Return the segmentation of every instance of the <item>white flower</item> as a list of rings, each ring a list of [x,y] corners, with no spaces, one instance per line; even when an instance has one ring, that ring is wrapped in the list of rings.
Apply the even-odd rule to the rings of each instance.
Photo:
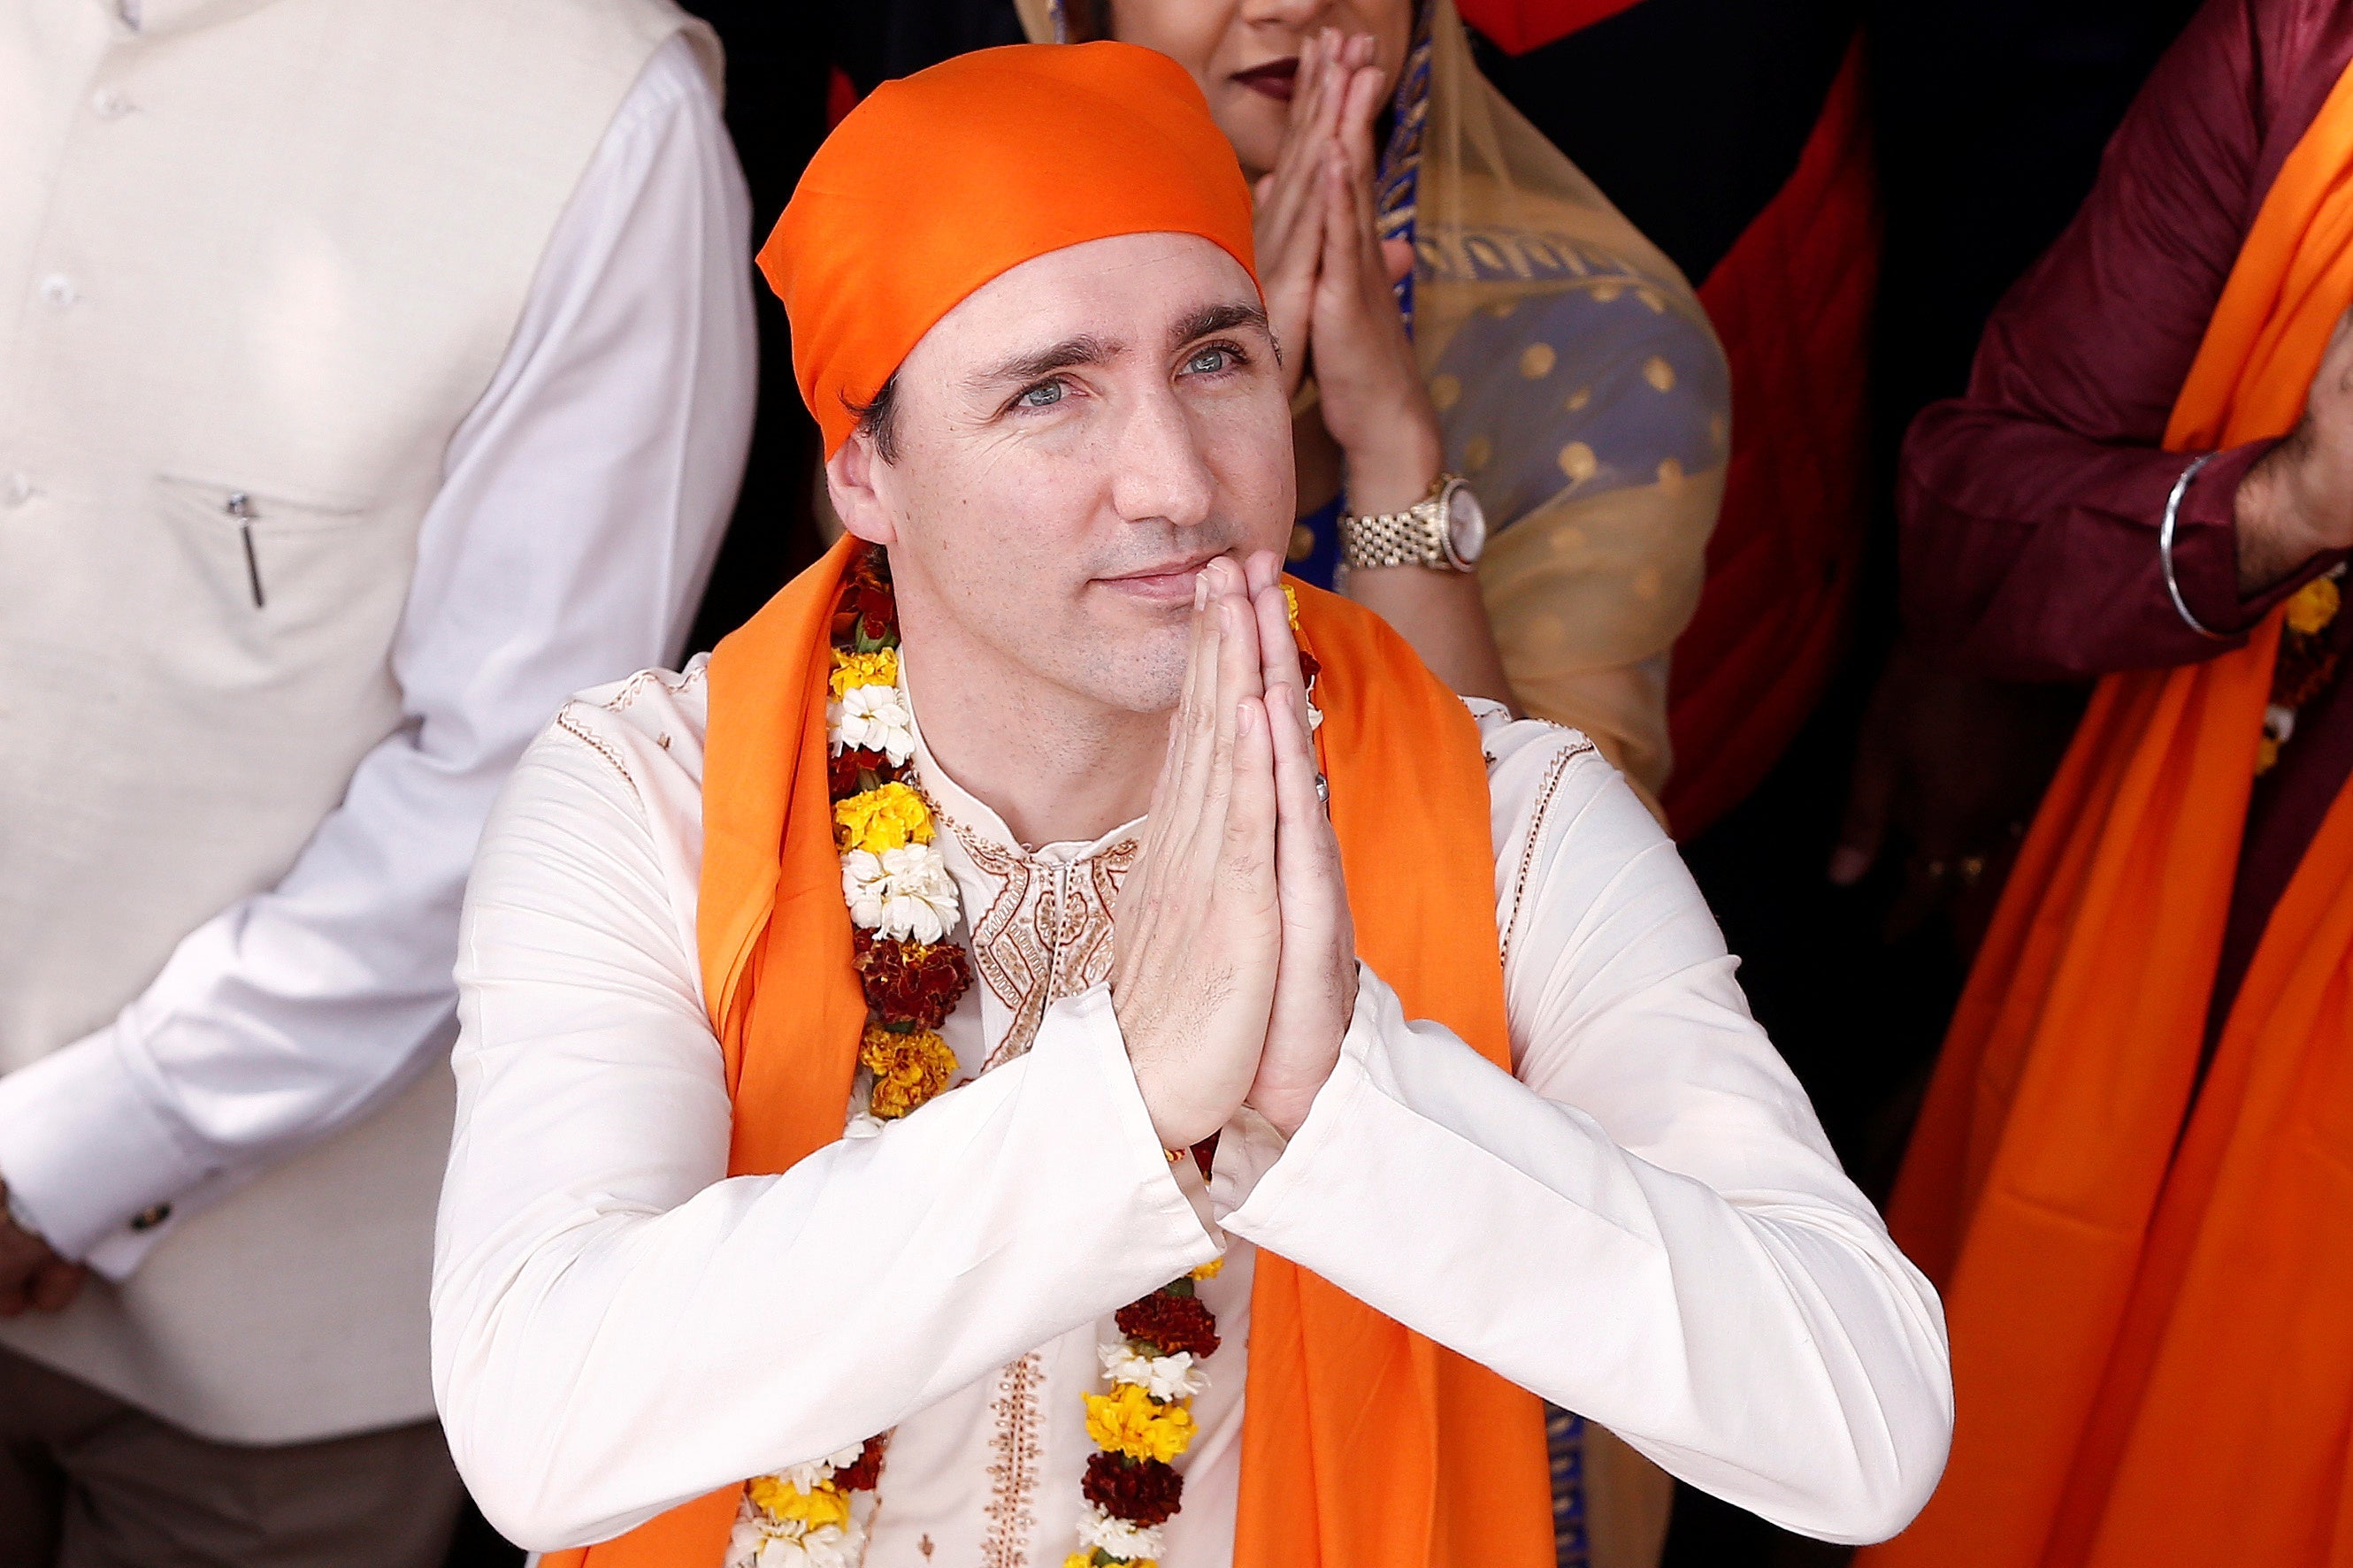
[[[1111,1516],[1091,1502],[1083,1508],[1077,1531],[1082,1552],[1099,1548],[1116,1560],[1157,1559],[1161,1552],[1163,1533],[1160,1527],[1140,1525]]]
[[[1152,1397],[1165,1402],[1193,1397],[1208,1387],[1207,1374],[1196,1366],[1190,1352],[1152,1358],[1136,1352],[1130,1342],[1122,1341],[1100,1343],[1098,1352],[1106,1377],[1114,1384],[1133,1384],[1144,1387]]]
[[[796,1490],[807,1494],[814,1491],[818,1485],[831,1479],[836,1470],[848,1468],[861,1456],[863,1444],[842,1449],[824,1458],[787,1466],[774,1473]]]
[[[896,686],[866,685],[849,688],[839,700],[828,701],[827,710],[829,738],[834,751],[860,747],[883,752],[894,766],[904,764],[914,750],[915,739],[913,714]]]
[[[1306,706],[1307,721],[1311,735],[1319,728],[1325,719],[1323,711],[1311,701]]]
[[[797,1527],[794,1534],[771,1535],[761,1543],[753,1568],[857,1568],[864,1544],[864,1530],[854,1522],[847,1529],[828,1524],[810,1531]]]
[[[842,857],[844,897],[854,922],[886,937],[909,938],[926,943],[940,942],[958,914],[957,891],[943,855],[932,845],[910,844],[877,854],[864,850],[850,850]]]
[[[731,1534],[723,1568],[858,1568],[865,1542],[865,1528],[854,1520],[846,1528],[828,1524],[812,1530],[800,1521],[772,1519],[745,1499]]]

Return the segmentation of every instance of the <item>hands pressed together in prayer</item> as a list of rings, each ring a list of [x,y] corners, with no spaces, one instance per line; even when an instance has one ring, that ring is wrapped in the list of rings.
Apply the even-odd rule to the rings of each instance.
[[[1257,182],[1254,238],[1269,317],[1285,356],[1286,390],[1295,392],[1313,359],[1324,425],[1346,458],[1351,506],[1362,513],[1399,510],[1421,500],[1444,460],[1439,426],[1392,289],[1413,263],[1409,243],[1377,238],[1373,126],[1383,102],[1384,82],[1372,37],[1324,28],[1302,44],[1287,132],[1274,169]]]
[[[1276,557],[1261,552],[1242,566],[1223,557],[1211,561],[1197,580],[1187,671],[1141,854],[1121,891],[1114,918],[1113,1005],[1140,1089],[1164,1147],[1184,1149],[1211,1135],[1247,1102],[1287,1137],[1297,1130],[1336,1060],[1356,999],[1355,941],[1335,838],[1320,797],[1298,647],[1290,629]]]

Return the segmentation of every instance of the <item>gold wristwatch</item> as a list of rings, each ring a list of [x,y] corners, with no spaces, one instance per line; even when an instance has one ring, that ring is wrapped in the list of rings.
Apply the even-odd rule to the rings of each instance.
[[[1367,516],[1345,515],[1338,522],[1342,556],[1351,569],[1411,564],[1460,573],[1473,571],[1486,542],[1486,525],[1481,505],[1467,481],[1458,475],[1440,473],[1423,500],[1401,512]]]

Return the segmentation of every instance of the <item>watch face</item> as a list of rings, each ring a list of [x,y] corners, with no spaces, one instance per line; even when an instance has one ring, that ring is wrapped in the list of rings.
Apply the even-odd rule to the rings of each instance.
[[[1483,511],[1474,492],[1467,483],[1458,483],[1451,489],[1447,500],[1448,542],[1456,560],[1466,566],[1477,563],[1483,550],[1487,532]]]

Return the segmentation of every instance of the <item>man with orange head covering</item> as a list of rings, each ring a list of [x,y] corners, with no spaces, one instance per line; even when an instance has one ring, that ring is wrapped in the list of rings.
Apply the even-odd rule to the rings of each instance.
[[[1555,1561],[1538,1394],[1607,1424],[1675,1473],[1799,1529],[1852,1542],[1893,1531],[1934,1485],[1951,1421],[1939,1307],[1831,1156],[1800,1092],[1747,1014],[1715,925],[1651,817],[1582,736],[1451,696],[1377,619],[1277,575],[1293,503],[1287,399],[1252,268],[1249,193],[1190,79],[1150,51],[1112,43],[972,54],[881,89],[846,120],[810,167],[762,262],[792,313],[800,383],[825,431],[828,486],[849,535],[707,660],[578,698],[522,763],[477,862],[461,967],[460,1116],[444,1200],[435,1293],[437,1388],[459,1464],[494,1522],[567,1567],[924,1568],[929,1563],[1532,1568]]]

